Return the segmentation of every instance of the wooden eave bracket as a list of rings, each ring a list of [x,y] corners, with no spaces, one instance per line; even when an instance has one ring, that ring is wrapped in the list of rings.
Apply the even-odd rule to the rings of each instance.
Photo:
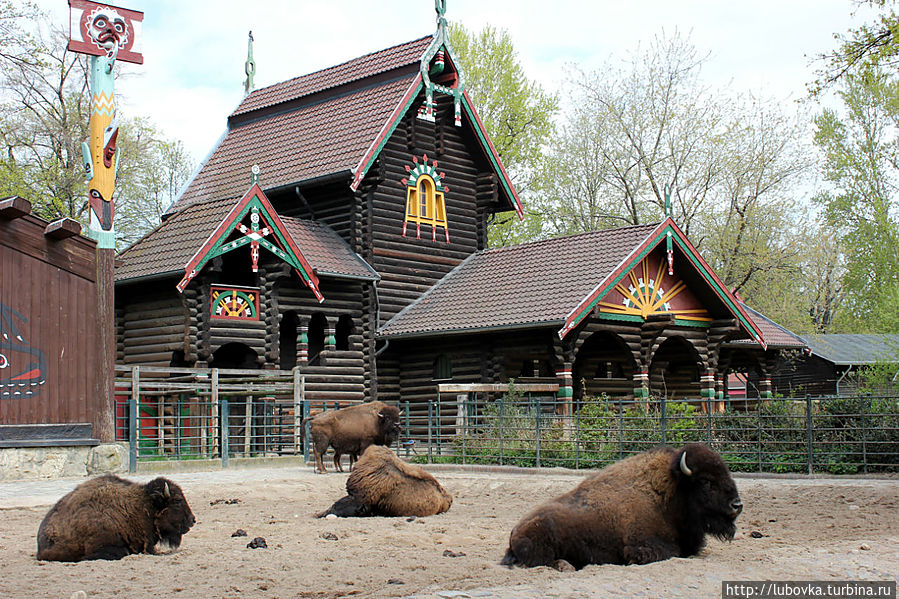
[[[49,223],[44,230],[44,235],[53,239],[59,240],[79,235],[81,232],[81,224],[76,220],[68,218],[63,218]]]
[[[11,220],[17,218],[27,215],[31,213],[32,206],[30,202],[18,196],[13,196],[0,200],[0,214],[3,218]]]

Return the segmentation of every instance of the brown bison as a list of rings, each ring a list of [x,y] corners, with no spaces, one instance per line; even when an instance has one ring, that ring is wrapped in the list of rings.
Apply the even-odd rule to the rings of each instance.
[[[37,560],[74,561],[100,559],[115,560],[130,554],[143,553],[157,554],[173,550],[179,546],[182,537],[196,521],[179,485],[160,476],[146,484],[134,483],[111,474],[85,481],[57,502],[46,515],[39,528],[37,538]]]
[[[675,557],[693,556],[703,547],[707,533],[726,541],[732,539],[736,530],[734,522],[742,510],[742,503],[729,470],[718,454],[702,444],[690,444],[679,449],[664,447],[627,458],[592,475],[572,490],[539,506],[516,525],[511,534],[509,548],[502,562],[506,565],[519,564],[525,566],[551,565],[564,566],[565,562],[579,569],[589,564],[643,564]]]
[[[334,503],[328,510],[317,515],[321,518],[331,513],[341,517],[366,516],[429,516],[447,511],[452,503],[452,497],[433,476],[417,466],[403,462],[389,448],[373,445],[366,449],[347,480],[346,486],[348,495]]]
[[[329,447],[334,449],[334,466],[339,471],[343,471],[340,461],[342,454],[349,453],[351,470],[355,459],[370,445],[390,445],[397,439],[401,430],[399,408],[378,401],[374,401],[336,410],[320,413],[310,418],[310,431],[317,472],[326,472],[322,457]]]

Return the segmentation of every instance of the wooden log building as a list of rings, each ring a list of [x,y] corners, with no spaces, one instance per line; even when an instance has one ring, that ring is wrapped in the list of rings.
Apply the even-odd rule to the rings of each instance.
[[[522,205],[464,87],[464,79],[447,44],[445,22],[439,14],[437,33],[249,93],[228,119],[228,130],[157,228],[122,254],[115,274],[118,363],[129,364],[300,369],[306,376],[308,399],[408,401],[420,412],[436,395],[438,383],[559,382],[561,398],[578,399],[586,395],[722,398],[725,371],[734,355],[753,352],[763,391],[769,392],[764,318],[756,318],[722,283],[671,218],[655,224],[596,232],[505,248],[487,249],[487,227],[498,212],[522,212]],[[739,338],[749,343],[730,347]]]

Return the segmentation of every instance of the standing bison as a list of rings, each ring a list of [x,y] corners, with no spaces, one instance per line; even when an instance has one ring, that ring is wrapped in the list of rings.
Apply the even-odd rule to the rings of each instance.
[[[310,418],[310,432],[316,465],[316,472],[326,472],[322,457],[329,447],[334,449],[334,466],[339,471],[343,471],[340,461],[341,455],[345,453],[350,454],[350,469],[357,457],[370,445],[390,445],[397,439],[401,430],[399,421],[400,413],[398,408],[379,401],[374,401],[318,414]]]
[[[115,560],[130,554],[143,553],[157,554],[173,550],[179,546],[182,537],[196,521],[179,485],[160,477],[146,484],[139,484],[109,474],[84,482],[57,502],[46,515],[39,528],[37,538],[38,548],[36,557],[40,560],[73,561],[100,559]]]
[[[433,476],[417,466],[403,462],[389,448],[372,445],[366,449],[347,480],[346,486],[348,495],[334,503],[328,510],[317,515],[321,517],[332,514],[342,517],[369,516],[429,516],[447,511],[452,503],[452,497]]]
[[[680,449],[661,448],[631,457],[610,466],[589,477],[574,489],[541,505],[519,522],[511,533],[509,547],[502,564],[528,566],[569,564],[579,569],[589,564],[643,564],[675,557],[693,556],[703,547],[706,534],[729,540],[735,535],[735,520],[742,510],[742,503],[728,469],[718,454],[702,444],[690,444]]]

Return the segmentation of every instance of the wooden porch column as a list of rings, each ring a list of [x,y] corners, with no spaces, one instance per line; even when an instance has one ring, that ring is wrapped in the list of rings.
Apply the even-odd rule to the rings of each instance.
[[[573,414],[573,408],[572,404],[573,394],[572,363],[569,361],[564,361],[556,373],[558,381],[559,387],[557,394],[557,398],[562,402],[561,407],[561,415],[569,415]]]
[[[649,375],[648,370],[639,369],[634,371],[634,399],[637,401],[645,400],[649,398],[650,393],[649,382]]]
[[[325,332],[325,351],[333,352],[336,348],[336,342],[335,329],[333,325],[328,321]]]
[[[759,387],[760,393],[761,398],[767,400],[773,397],[771,376],[763,373],[760,379],[760,383]]]
[[[707,369],[705,373],[700,376],[700,394],[703,400],[703,410],[710,410],[716,412],[721,411],[721,406],[717,400],[716,387],[716,376],[714,370]]]
[[[304,322],[298,323],[299,333],[297,341],[297,349],[296,364],[299,366],[305,366],[308,362],[308,350],[309,346],[308,337],[308,326],[309,324],[308,319]]]

